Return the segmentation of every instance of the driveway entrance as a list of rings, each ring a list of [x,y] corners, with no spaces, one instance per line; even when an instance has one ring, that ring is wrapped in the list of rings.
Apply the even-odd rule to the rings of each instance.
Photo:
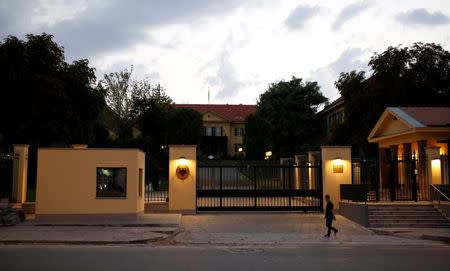
[[[268,164],[246,164],[242,162],[227,165],[221,164],[206,164],[199,162],[197,169],[197,211],[319,211],[323,210],[322,193],[322,173],[320,164],[314,165],[308,164],[299,166]]]

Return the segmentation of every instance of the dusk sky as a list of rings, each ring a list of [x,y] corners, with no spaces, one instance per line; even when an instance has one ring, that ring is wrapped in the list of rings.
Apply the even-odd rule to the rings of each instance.
[[[50,0],[0,0],[0,36],[14,35],[24,39],[26,33],[38,34],[45,32],[54,35],[57,43],[65,48],[66,61],[83,58],[89,59],[91,66],[96,68],[98,80],[102,78],[104,73],[129,68],[134,64],[134,79],[148,78],[153,83],[161,83],[176,103],[208,103],[208,89],[211,89],[211,103],[255,103],[259,95],[267,89],[269,83],[289,79],[294,76],[318,82],[325,96],[333,100],[339,96],[334,86],[340,72],[355,70],[368,70],[367,63],[374,52],[382,52],[389,46],[403,45],[408,46],[416,42],[432,42],[441,44],[446,50],[450,50],[450,0],[440,0],[321,1],[261,0],[155,0],[151,1],[97,0],[88,1]]]

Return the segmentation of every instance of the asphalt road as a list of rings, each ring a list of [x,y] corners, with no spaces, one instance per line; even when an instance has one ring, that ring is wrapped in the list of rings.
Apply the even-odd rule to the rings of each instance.
[[[219,271],[256,270],[260,271],[269,270],[358,270],[368,271],[373,270],[393,270],[397,271],[404,270],[450,270],[450,246],[436,244],[426,246],[420,245],[351,245],[308,245],[293,247],[277,247],[251,246],[245,247],[219,246],[74,246],[50,245],[46,246],[36,245],[12,245],[0,246],[0,269],[9,271],[16,270],[120,270],[210,270]]]

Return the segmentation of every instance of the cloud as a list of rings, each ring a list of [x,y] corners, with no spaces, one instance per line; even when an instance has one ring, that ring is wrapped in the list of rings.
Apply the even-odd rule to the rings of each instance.
[[[80,58],[90,58],[99,54],[123,49],[139,42],[152,42],[148,35],[148,30],[159,26],[180,23],[189,23],[207,16],[217,16],[225,13],[238,6],[239,0],[222,1],[218,0],[199,0],[195,1],[183,0],[137,0],[129,1],[115,0],[109,1],[104,0],[100,1],[89,2],[89,6],[76,16],[60,21],[53,25],[41,25],[31,28],[29,18],[32,13],[33,3],[8,5],[0,9],[0,18],[8,22],[0,34],[23,35],[22,31],[45,32],[54,34],[55,40],[66,48],[66,57],[70,60]],[[7,19],[2,17],[6,15]]]
[[[365,0],[361,1],[359,1],[352,4],[348,5],[343,8],[334,22],[333,21],[332,28],[334,31],[339,30],[344,23],[357,16],[368,8],[370,7],[370,2]]]
[[[324,95],[328,97],[332,100],[338,98],[339,96],[338,92],[333,83],[338,80],[339,74],[342,72],[349,72],[353,70],[360,71],[368,71],[369,69],[366,61],[362,61],[360,60],[363,55],[369,51],[358,48],[348,48],[343,51],[339,57],[328,65],[315,70],[311,72],[311,76],[307,80],[313,80],[318,82],[321,87],[321,90]]]
[[[309,20],[320,11],[320,7],[316,6],[309,6],[299,5],[294,9],[290,12],[289,16],[286,18],[285,23],[289,29],[294,30],[302,29],[304,27],[308,20]]]
[[[411,24],[433,25],[448,24],[450,21],[450,17],[441,12],[437,11],[432,13],[423,8],[418,9],[410,10],[409,11],[397,14],[396,19],[401,22]]]
[[[245,84],[237,80],[237,75],[234,67],[230,60],[230,56],[228,51],[224,50],[222,54],[217,58],[216,62],[219,67],[217,71],[216,76],[208,77],[207,79],[207,83],[215,87],[219,88],[218,92],[215,96],[216,99],[230,98],[234,97],[237,93],[238,89]]]
[[[30,14],[31,16],[32,10],[29,8],[33,1],[29,0],[27,1],[6,1],[0,4],[0,31],[1,39],[5,38],[9,35],[14,35],[18,32],[23,31],[27,26],[31,25]]]

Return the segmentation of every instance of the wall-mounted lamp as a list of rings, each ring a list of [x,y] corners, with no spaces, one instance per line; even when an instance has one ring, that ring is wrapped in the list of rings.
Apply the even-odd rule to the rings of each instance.
[[[266,151],[265,154],[265,160],[269,160],[272,155],[272,152],[270,151]]]
[[[238,150],[238,152],[243,152],[243,148],[241,147],[239,147]]]
[[[178,167],[177,165],[176,172],[176,174],[179,179],[184,180],[188,178],[190,174],[190,169],[189,171],[188,163],[185,157],[183,156],[177,160]]]
[[[333,173],[343,173],[343,161],[341,157],[336,157],[335,161],[334,159],[333,162]]]

